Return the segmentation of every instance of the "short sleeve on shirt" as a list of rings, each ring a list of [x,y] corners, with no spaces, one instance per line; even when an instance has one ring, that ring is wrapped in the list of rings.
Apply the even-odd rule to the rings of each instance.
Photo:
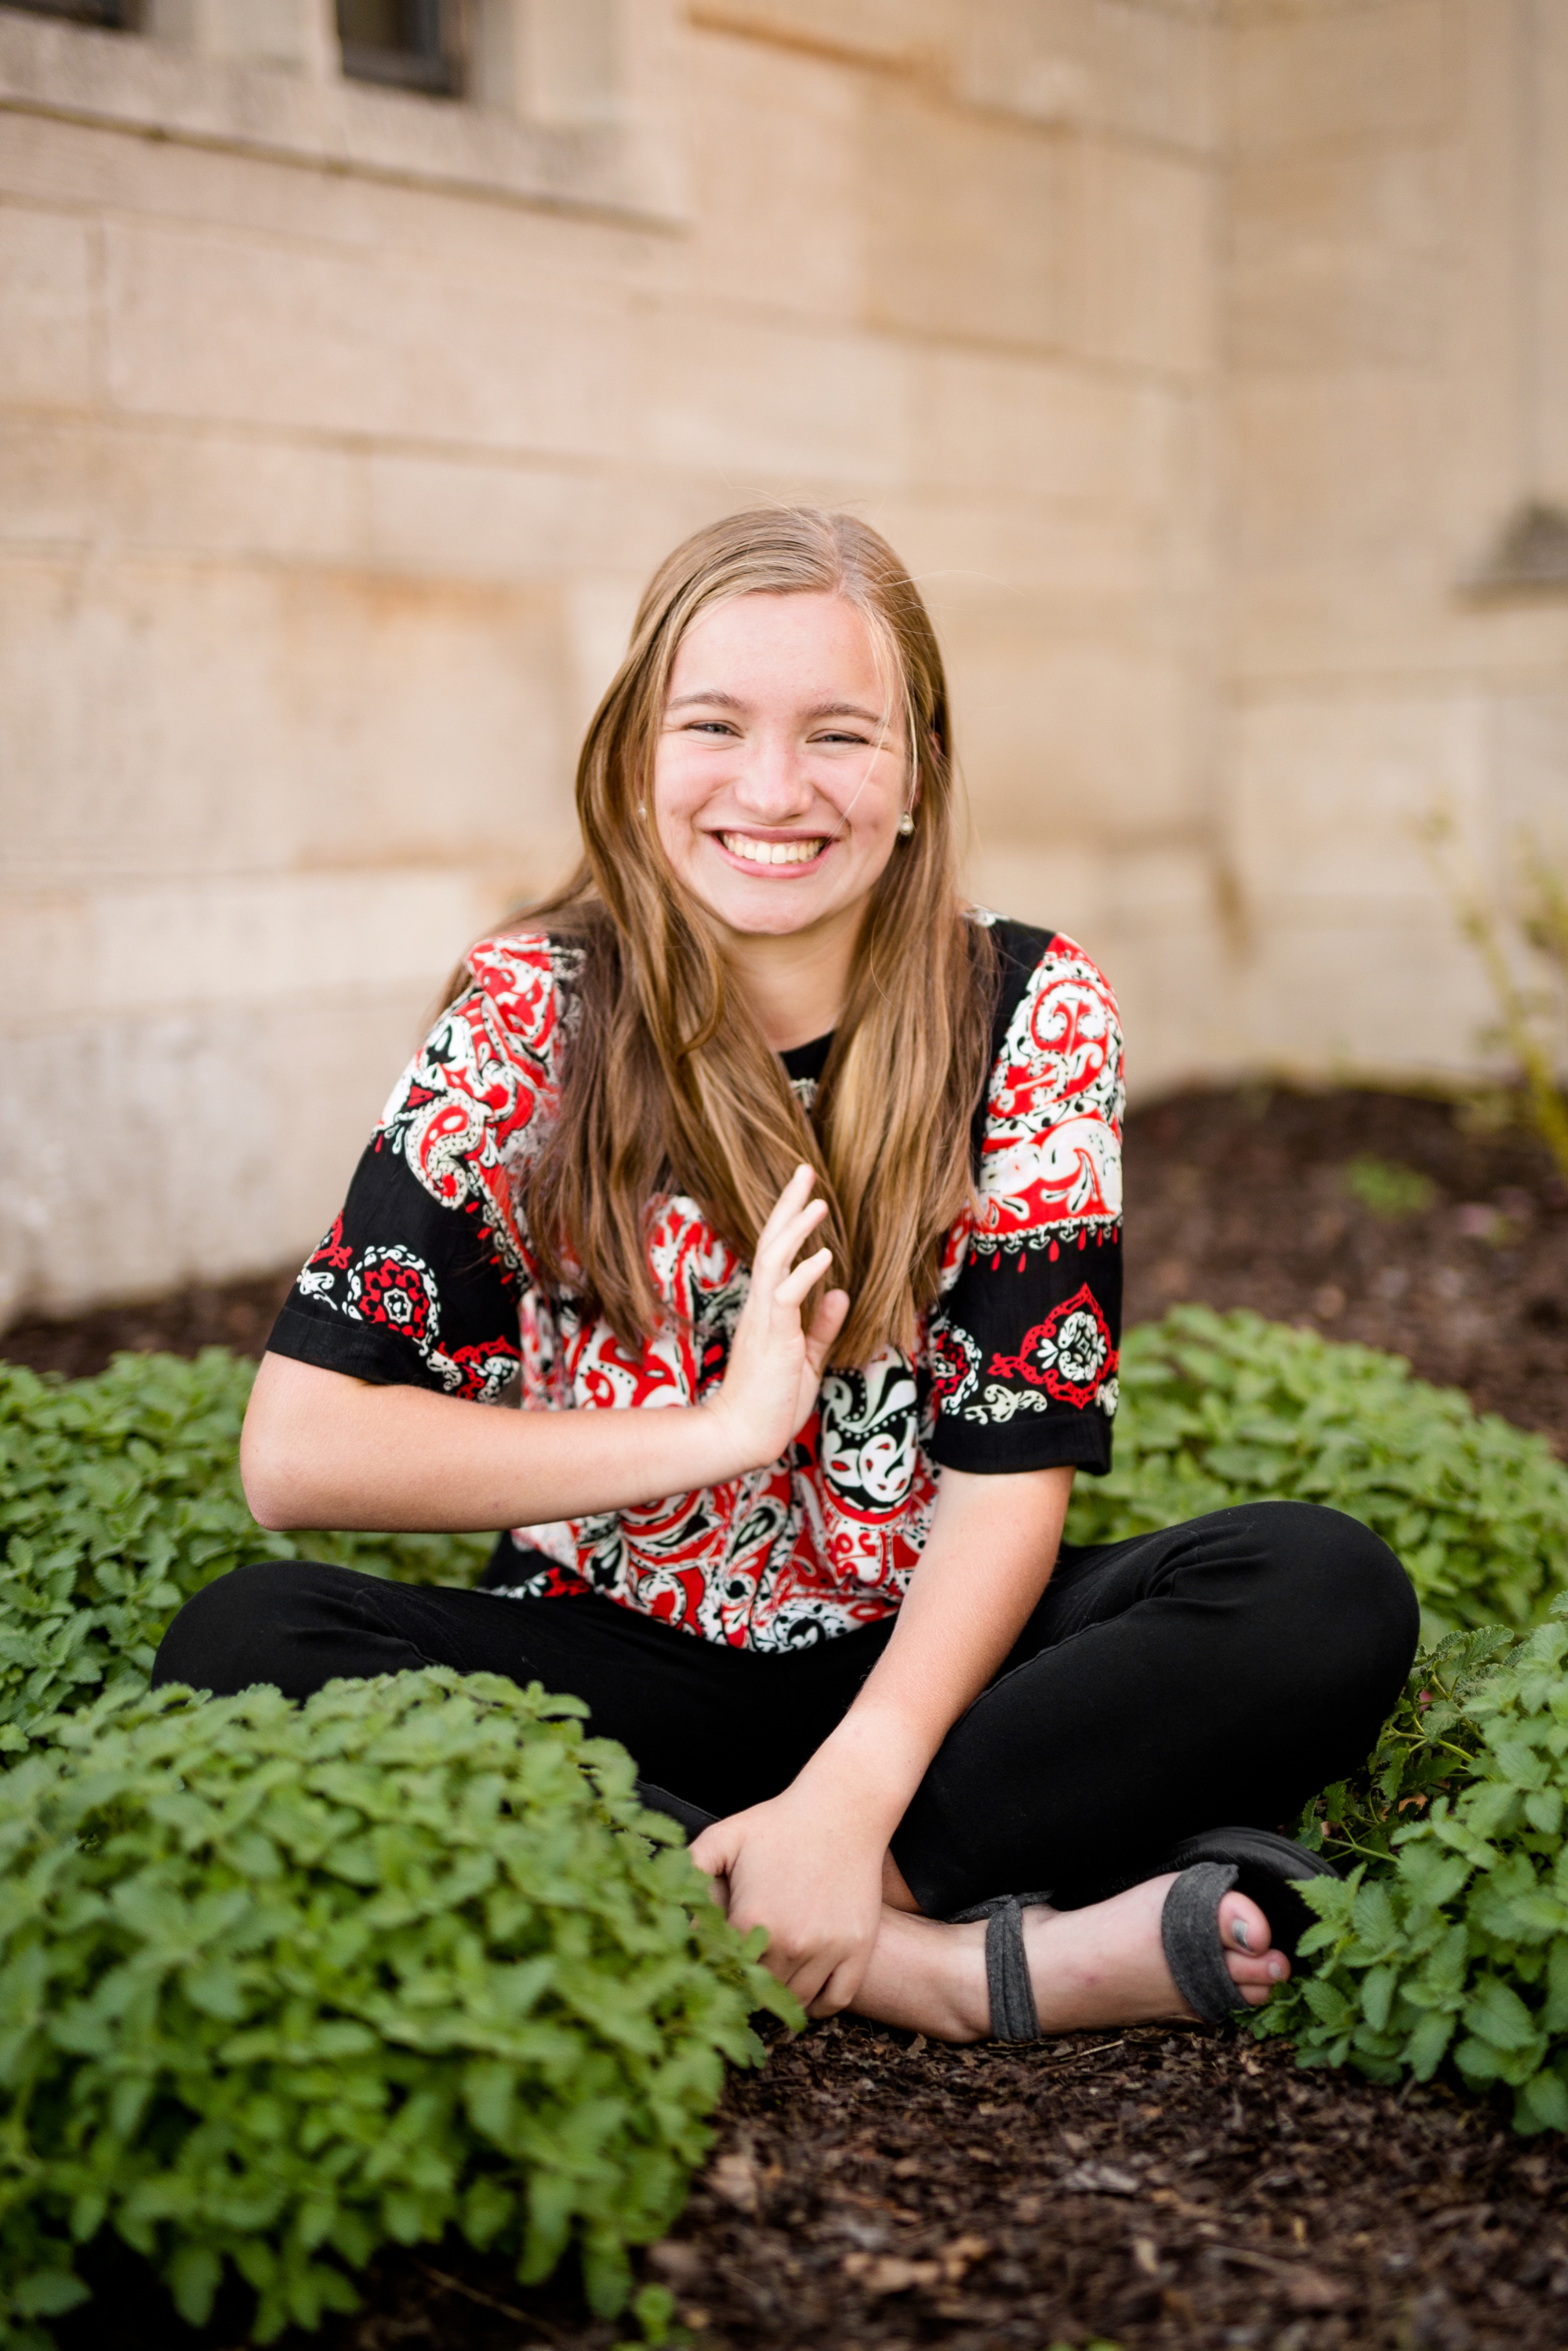
[[[513,1171],[519,1156],[554,1114],[561,998],[549,941],[525,938],[486,942],[470,956],[471,982],[444,1012],[398,1084],[357,1168],[342,1211],[298,1278],[268,1341],[271,1351],[378,1384],[413,1385],[491,1402],[502,1395],[521,1368],[522,1311],[533,1287],[533,1270],[517,1217]]]
[[[1115,1002],[1105,978],[1070,937],[998,924],[1002,971],[993,1063],[977,1126],[977,1208],[957,1277],[931,1320],[930,1355],[935,1417],[931,1456],[940,1465],[987,1475],[1071,1465],[1102,1475],[1110,1468],[1112,1424],[1116,1405],[1122,1292],[1121,1131],[1124,1102],[1122,1040]]]

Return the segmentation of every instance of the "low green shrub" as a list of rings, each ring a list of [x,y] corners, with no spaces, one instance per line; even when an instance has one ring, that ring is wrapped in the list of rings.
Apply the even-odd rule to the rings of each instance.
[[[1162,1528],[1230,1504],[1291,1497],[1334,1505],[1375,1530],[1405,1562],[1423,1604],[1423,1636],[1429,1642],[1456,1628],[1501,1622],[1521,1629],[1539,1618],[1568,1579],[1568,1471],[1540,1437],[1473,1410],[1462,1395],[1417,1381],[1403,1359],[1267,1322],[1254,1314],[1185,1306],[1128,1334],[1122,1359],[1115,1468],[1106,1479],[1079,1481],[1067,1526],[1071,1541],[1103,1542]]]
[[[235,1565],[275,1557],[315,1557],[413,1581],[473,1580],[491,1539],[474,1536],[298,1534],[267,1533],[250,1518],[238,1480],[237,1441],[256,1365],[214,1347],[192,1363],[166,1355],[120,1355],[102,1375],[69,1382],[41,1378],[16,1365],[0,1364],[0,1754],[23,1750],[32,1727],[59,1709],[89,1702],[103,1689],[144,1687],[162,1632],[185,1597]]]
[[[1435,1203],[1438,1188],[1427,1176],[1399,1162],[1385,1161],[1372,1155],[1361,1154],[1346,1164],[1341,1172],[1345,1190],[1363,1205],[1385,1220],[1396,1221],[1425,1212]]]
[[[542,2280],[575,2241],[591,2304],[612,2314],[628,2294],[627,2247],[658,2237],[679,2210],[728,2061],[760,2059],[747,2014],[764,2007],[799,2025],[800,2012],[723,1917],[665,1819],[641,1811],[622,1750],[582,1736],[580,1706],[502,1679],[435,1670],[332,1686],[298,1707],[268,1688],[202,1703],[176,1688],[61,1716],[0,1781],[0,2334],[17,2351],[47,2351],[42,2321],[84,2299],[73,2250],[107,2227],[158,2268],[188,2323],[204,2324],[227,2262],[255,2289],[256,2342],[356,2302],[349,2276],[382,2242],[434,2240],[448,2228],[515,2258],[523,2281]]]
[[[1568,1600],[1558,1601],[1546,1622],[1520,1640],[1501,1631],[1454,1637],[1419,1663],[1365,1772],[1312,1804],[1298,1834],[1350,1871],[1344,1880],[1310,1880],[1301,1889],[1319,1917],[1301,1944],[1313,1968],[1278,1991],[1253,2022],[1256,2032],[1293,2036],[1301,2064],[1352,2064],[1375,2080],[1427,2079],[1448,2060],[1471,2087],[1511,2089],[1516,2128],[1568,2128]]]

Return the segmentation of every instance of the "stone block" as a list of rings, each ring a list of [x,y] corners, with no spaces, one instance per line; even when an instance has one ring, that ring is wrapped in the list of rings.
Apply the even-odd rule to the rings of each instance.
[[[883,65],[930,66],[946,62],[954,46],[964,0],[689,0],[689,14],[695,26],[741,33],[781,47],[794,47]]]
[[[1217,145],[1221,44],[1218,28],[1207,9],[1169,8],[1138,0],[992,0],[992,5],[963,11],[958,20],[954,87],[967,102],[1041,123],[1097,129],[1207,156]]]
[[[1301,374],[1241,377],[1228,387],[1234,555],[1242,575],[1332,563],[1369,574],[1421,560],[1432,580],[1450,592],[1465,554],[1444,513],[1453,487],[1454,447],[1449,394],[1444,381],[1414,371],[1356,370],[1309,378]]]
[[[314,999],[396,992],[429,995],[440,986],[457,956],[496,910],[476,875],[462,868],[432,866],[353,872],[214,874],[197,880],[151,879],[139,884],[115,882],[8,902],[0,939],[0,1028],[17,1032],[46,1005],[50,1024],[67,1027],[267,1006],[294,996]]]
[[[689,36],[688,69],[693,116],[708,128],[691,141],[694,233],[668,254],[671,283],[727,303],[800,313],[821,323],[857,321],[863,299],[866,228],[862,89],[859,78],[829,60],[695,27]]]
[[[1356,139],[1430,134],[1452,124],[1458,96],[1457,26],[1451,0],[1354,0],[1354,5],[1301,11],[1236,10],[1229,26],[1229,129],[1238,153],[1245,157]]]
[[[1146,0],[1096,0],[1092,10],[1098,68],[1095,118],[1105,127],[1128,136],[1211,156],[1220,143],[1221,88],[1225,37],[1215,13],[1207,7],[1146,5]]]
[[[8,850],[17,864],[74,882],[87,875],[280,870],[301,864],[517,862],[534,831],[569,829],[570,752],[560,733],[561,621],[555,598],[537,592],[323,574],[131,561],[89,571],[38,561],[0,570],[0,705],[9,713]]]
[[[97,1299],[150,1294],[190,1276],[259,1270],[273,1260],[279,1243],[269,1199],[281,1139],[260,1053],[259,1017],[247,1011],[225,1018],[204,1013],[147,1025],[119,1021],[70,1029],[45,1023],[10,1044],[11,1066],[32,1114],[8,1123],[0,1155],[0,1313],[6,1319],[30,1309],[61,1313]]]
[[[1206,696],[1180,657],[1110,627],[1093,636],[1071,627],[1067,612],[1019,596],[983,598],[977,594],[962,611],[948,609],[943,632],[957,723],[959,754],[979,830],[1045,844],[1057,833],[1125,845],[1181,828],[1190,820]]]
[[[1505,683],[1493,700],[1490,715],[1490,763],[1495,783],[1497,827],[1504,869],[1515,859],[1531,868],[1543,860],[1568,889],[1568,692],[1559,686]]]
[[[1106,952],[1127,1039],[1127,1085],[1134,1101],[1198,1081],[1223,1078],[1246,1065],[1248,1043],[1238,1001],[1242,979],[1219,909],[1219,885],[1212,847],[1191,840],[1148,851],[1128,848],[1117,859]]]
[[[1497,853],[1488,754],[1486,702],[1473,691],[1341,694],[1326,699],[1298,689],[1252,696],[1235,718],[1228,832],[1249,923],[1262,938],[1281,921],[1312,921],[1375,931],[1411,921],[1437,924],[1444,911],[1443,886],[1421,836],[1424,824],[1440,810],[1451,813],[1484,869]]]
[[[1163,390],[1051,360],[936,346],[920,352],[912,362],[915,435],[913,474],[920,486],[995,497],[1004,507],[1020,495],[1090,502],[1105,511],[1161,506],[1171,492],[1172,402]]]
[[[33,412],[0,413],[0,544],[58,547],[80,545],[97,534],[110,491],[103,464],[103,436],[97,423],[78,417]]]
[[[950,609],[963,607],[979,580],[996,590],[1032,592],[1073,625],[1088,611],[1109,609],[1117,614],[1160,601],[1163,590],[1162,533],[1148,517],[1133,509],[1019,495],[1005,511],[984,497],[915,489],[890,494],[877,507],[878,526],[912,569],[942,636]]]
[[[97,308],[95,230],[90,223],[63,214],[7,204],[0,207],[0,403],[85,409],[99,396],[94,342]]]
[[[1442,369],[1448,354],[1457,283],[1458,203],[1454,157],[1428,148],[1394,145],[1300,157],[1249,166],[1235,174],[1233,241],[1228,308],[1230,353],[1240,369],[1322,371],[1349,368]]]
[[[1066,333],[1074,216],[1071,158],[1060,133],[944,107],[921,91],[890,81],[867,88],[865,153],[869,218],[867,310],[875,323],[928,335],[1036,347],[1061,343]]]
[[[110,540],[120,549],[202,557],[330,564],[388,560],[368,514],[370,459],[350,449],[229,430],[37,412],[0,416],[0,542],[56,548]],[[444,476],[507,479],[507,473],[478,461],[439,468]],[[453,532],[442,540],[441,566],[452,569]],[[481,575],[492,567],[478,559],[471,569]]]
[[[1134,367],[1191,375],[1205,373],[1214,367],[1219,297],[1215,180],[1207,162],[1145,152],[1103,140],[1086,143],[1079,152],[1081,230],[1074,273],[1072,342],[1093,357]]]
[[[65,1313],[99,1301],[149,1295],[188,1280],[236,1278],[302,1259],[336,1213],[356,1159],[426,1014],[423,996],[406,989],[287,1008],[243,1007],[144,1020],[112,1019],[82,1027],[43,1028],[12,1044],[12,1066],[34,1115],[10,1123],[0,1145],[0,1323],[29,1310]]]
[[[1352,1075],[1364,1081],[1403,1083],[1465,1080],[1493,1062],[1486,1039],[1495,1017],[1478,963],[1461,946],[1442,913],[1408,909],[1374,922],[1343,916],[1327,907],[1294,914],[1272,925],[1238,983],[1238,1008],[1247,1016],[1246,1059],[1252,1068],[1343,1083]]]
[[[76,418],[34,413],[0,420],[0,538],[16,543],[92,544],[109,536],[120,548],[227,558],[340,562],[364,554],[360,461],[340,449],[149,423],[125,423],[109,417]]]
[[[332,10],[326,0],[148,0],[138,29],[153,38],[192,49],[201,55],[297,69],[319,80],[338,70],[338,45]]]
[[[1111,956],[1112,875],[1104,851],[1067,836],[1058,843],[1044,847],[1035,839],[1009,837],[999,826],[978,827],[966,863],[966,886],[974,902],[1006,916],[1071,935],[1108,969]]]
[[[559,284],[499,283],[488,275],[465,280],[420,253],[346,255],[126,222],[108,231],[108,324],[111,395],[121,409],[206,421],[573,455],[618,454],[625,447],[630,377],[625,308],[613,302],[572,298]]]
[[[695,300],[664,305],[649,323],[639,354],[637,434],[641,456],[706,477],[720,512],[769,495],[862,496],[904,478],[909,470],[911,360],[898,346],[875,336],[732,312],[716,332],[710,308]]]
[[[643,580],[672,548],[716,511],[710,485],[649,468],[629,473],[499,459],[486,453],[431,454],[378,447],[357,462],[361,502],[361,551],[373,567],[442,578],[555,585],[584,569],[628,571]]]

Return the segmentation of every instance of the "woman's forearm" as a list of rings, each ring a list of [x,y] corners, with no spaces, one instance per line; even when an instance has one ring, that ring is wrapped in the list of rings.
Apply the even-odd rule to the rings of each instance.
[[[242,1436],[241,1469],[248,1502],[258,1521],[274,1530],[322,1527],[388,1531],[487,1531],[634,1506],[712,1485],[757,1465],[740,1459],[733,1430],[706,1406],[521,1413],[408,1386],[377,1386],[269,1353],[260,1366]]]
[[[632,1508],[717,1486],[779,1460],[813,1408],[827,1353],[849,1308],[845,1292],[829,1289],[805,1329],[800,1307],[831,1262],[827,1249],[807,1250],[826,1210],[803,1164],[781,1193],[760,1234],[721,1383],[701,1405],[517,1412],[401,1384],[377,1385],[268,1352],[252,1392],[240,1448],[242,1475],[251,1510],[266,1527],[455,1531],[494,1530]]]
[[[914,1575],[888,1645],[851,1709],[801,1772],[800,1782],[852,1790],[856,1815],[886,1842],[951,1726],[993,1678],[1037,1604],[1055,1563],[1072,1481],[1071,1468],[988,1479],[944,1470],[938,1508],[925,1553]]]

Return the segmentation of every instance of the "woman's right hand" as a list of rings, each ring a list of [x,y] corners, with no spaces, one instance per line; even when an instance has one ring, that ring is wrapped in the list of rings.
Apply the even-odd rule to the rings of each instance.
[[[814,1172],[803,1163],[786,1185],[763,1228],[753,1260],[749,1293],[737,1322],[726,1373],[717,1393],[705,1407],[735,1453],[737,1473],[778,1461],[814,1407],[827,1355],[844,1322],[850,1303],[847,1292],[836,1288],[825,1292],[809,1329],[802,1325],[801,1304],[831,1264],[831,1251],[821,1249],[790,1270],[794,1256],[828,1212],[825,1201],[810,1197]]]

